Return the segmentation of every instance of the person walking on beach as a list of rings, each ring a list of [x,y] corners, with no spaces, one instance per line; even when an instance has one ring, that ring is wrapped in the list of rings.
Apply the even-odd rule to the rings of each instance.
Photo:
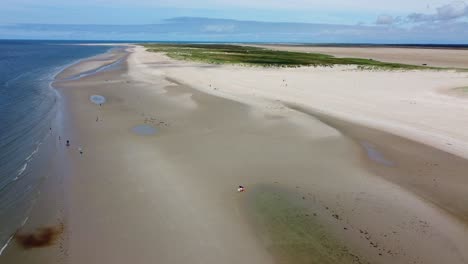
[[[68,139],[66,142],[66,146],[69,147],[70,145],[70,141]]]
[[[82,147],[80,147],[78,148],[80,155],[83,155],[83,151]]]

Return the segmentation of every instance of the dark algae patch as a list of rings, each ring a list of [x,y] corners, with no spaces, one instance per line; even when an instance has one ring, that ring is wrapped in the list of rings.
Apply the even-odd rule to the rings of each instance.
[[[247,194],[249,212],[254,222],[255,230],[257,231],[262,242],[273,256],[277,263],[314,264],[328,264],[367,263],[349,250],[332,235],[319,221],[316,213],[312,212],[303,206],[300,201],[304,202],[301,196],[295,197],[293,193],[289,193],[276,187],[263,185],[251,188]]]
[[[153,52],[162,52],[175,59],[197,61],[215,64],[239,64],[265,66],[284,67],[315,66],[351,65],[357,65],[361,69],[375,69],[400,70],[431,69],[431,67],[383,62],[369,59],[353,58],[340,58],[329,55],[317,53],[310,53],[272,50],[261,48],[235,45],[215,44],[145,44],[144,47]]]
[[[14,236],[17,243],[24,249],[40,248],[45,247],[52,246],[58,239],[64,231],[64,227],[61,223],[60,225],[56,226],[40,228],[33,232],[27,233],[23,233],[19,231]]]

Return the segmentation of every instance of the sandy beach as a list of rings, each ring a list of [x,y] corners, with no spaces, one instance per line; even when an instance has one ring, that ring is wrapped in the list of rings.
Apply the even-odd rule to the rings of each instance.
[[[17,235],[0,257],[0,263],[226,263],[452,263],[468,263],[468,201],[466,172],[468,153],[468,107],[463,92],[453,90],[468,86],[468,73],[451,71],[363,71],[351,66],[327,68],[270,68],[204,64],[176,61],[161,54],[147,52],[142,46],[126,47],[79,63],[64,71],[54,84],[62,96],[62,113],[54,129],[56,142],[51,174],[44,186],[44,193],[28,222],[17,234],[35,233],[39,228],[52,227],[57,234],[51,244],[26,249]],[[103,104],[90,101],[92,95],[105,97]],[[94,74],[81,75],[109,65],[113,65]],[[247,187],[245,192],[236,192],[239,185]],[[446,56],[441,49],[439,65]],[[65,146],[65,140],[70,140],[70,147]]]

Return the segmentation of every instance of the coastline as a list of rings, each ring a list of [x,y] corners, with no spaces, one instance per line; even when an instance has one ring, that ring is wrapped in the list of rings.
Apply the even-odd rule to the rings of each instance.
[[[297,249],[303,247],[320,248],[335,244],[311,244],[318,234],[339,241],[340,250],[327,251],[318,261],[328,261],[345,255],[342,263],[402,263],[413,261],[420,263],[466,263],[468,257],[461,247],[467,243],[468,231],[465,223],[424,199],[410,187],[392,181],[393,174],[405,175],[404,169],[422,170],[422,164],[402,164],[407,157],[391,148],[405,146],[404,140],[396,144],[391,135],[355,125],[356,118],[345,118],[348,122],[321,117],[287,103],[288,99],[251,86],[257,84],[274,86],[263,78],[250,79],[256,74],[276,80],[276,70],[204,65],[170,60],[158,54],[150,54],[138,47],[128,46],[125,52],[72,65],[54,84],[63,96],[63,138],[54,162],[60,172],[49,180],[61,183],[52,187],[34,209],[46,216],[39,221],[28,221],[27,229],[62,224],[64,231],[59,241],[48,247],[24,251],[15,244],[5,250],[7,259],[20,263],[128,263],[137,260],[164,263],[237,263],[240,256],[248,256],[251,263],[303,263],[312,256]],[[75,79],[69,77],[86,71],[98,64],[108,65],[122,58],[126,61],[117,67]],[[92,95],[101,95],[107,100],[101,106],[90,101]],[[295,70],[284,70],[280,78],[293,79]],[[337,69],[317,69],[317,75],[337,73]],[[307,223],[312,218],[311,224],[292,231],[287,226]],[[287,228],[279,233],[271,234],[267,226]],[[241,184],[247,186],[247,193],[236,193],[236,187]],[[148,134],[141,134],[138,125],[153,128]],[[418,145],[413,155],[433,148]],[[367,139],[370,149],[357,143]],[[290,248],[277,238],[288,238]],[[72,145],[67,149],[63,144],[68,138]],[[442,160],[440,166],[450,166],[451,162]],[[426,183],[425,179],[415,178],[415,183]],[[304,231],[306,240],[296,238]]]
[[[52,261],[63,262],[66,254],[65,250],[66,236],[62,236],[59,240],[53,241],[49,247],[39,252],[29,252],[17,243],[15,236],[22,234],[31,234],[38,235],[40,230],[57,227],[63,225],[66,221],[68,177],[69,177],[70,163],[63,149],[65,142],[64,135],[68,133],[69,129],[66,120],[67,113],[66,106],[66,99],[63,95],[54,85],[66,73],[67,69],[82,65],[87,66],[88,71],[93,71],[93,65],[95,70],[105,66],[105,64],[100,65],[99,62],[88,65],[86,63],[100,57],[104,56],[113,50],[109,50],[104,53],[85,58],[79,59],[61,67],[54,73],[52,79],[49,84],[49,88],[54,92],[57,99],[55,103],[51,126],[51,130],[30,157],[34,158],[29,162],[33,162],[27,168],[35,171],[36,177],[39,181],[37,191],[33,196],[32,203],[28,211],[27,216],[14,234],[12,234],[1,250],[0,259],[7,261],[18,263],[49,263]]]

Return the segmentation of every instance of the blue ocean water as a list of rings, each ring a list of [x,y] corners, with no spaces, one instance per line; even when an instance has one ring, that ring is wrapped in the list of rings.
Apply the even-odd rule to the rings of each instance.
[[[51,123],[57,113],[57,94],[50,85],[56,74],[68,65],[84,58],[105,52],[110,48],[105,46],[77,46],[70,42],[26,41],[0,40],[0,250],[6,241],[25,218],[30,204],[31,195],[35,190],[38,180],[34,178],[35,171],[30,164],[41,149],[41,145],[50,133]]]

